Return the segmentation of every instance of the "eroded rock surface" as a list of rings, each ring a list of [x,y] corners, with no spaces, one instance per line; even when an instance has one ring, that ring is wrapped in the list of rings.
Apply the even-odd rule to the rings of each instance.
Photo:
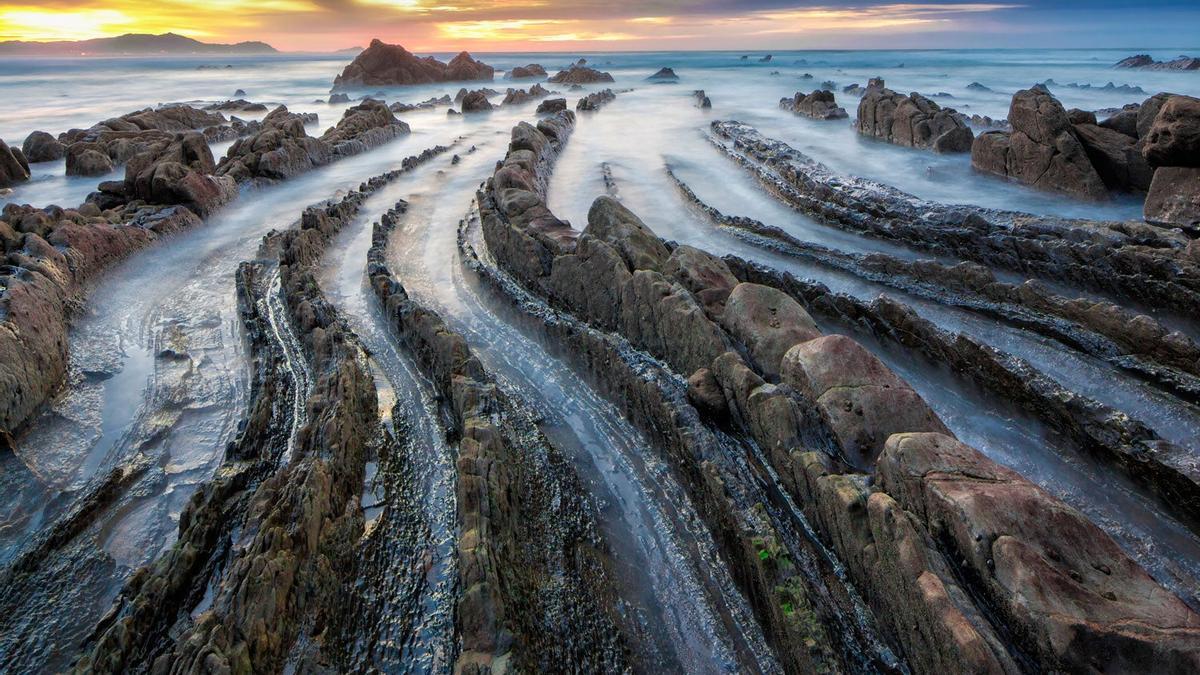
[[[494,80],[494,68],[475,60],[464,50],[448,63],[443,63],[432,57],[417,57],[399,45],[387,44],[375,38],[334,80],[334,90],[363,86],[389,86],[459,81]]]
[[[837,106],[833,92],[819,89],[807,94],[798,91],[792,98],[784,98],[780,100],[780,107],[787,110],[816,119],[824,120],[848,118],[848,115],[843,107]]]
[[[965,152],[970,151],[974,134],[953,109],[943,109],[935,102],[915,92],[906,96],[885,88],[883,80],[877,78],[871,80],[864,95],[859,104],[855,128],[862,134],[909,147],[930,149],[942,153]]]

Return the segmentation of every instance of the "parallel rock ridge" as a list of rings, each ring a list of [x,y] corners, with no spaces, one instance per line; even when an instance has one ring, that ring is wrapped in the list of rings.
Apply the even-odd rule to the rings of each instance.
[[[474,59],[465,51],[457,55],[448,63],[443,63],[432,57],[418,58],[400,45],[387,44],[375,38],[335,79],[333,86],[334,91],[361,86],[389,86],[459,81],[485,80],[490,81],[494,79],[494,68]]]
[[[1121,68],[1155,70],[1200,70],[1200,58],[1190,57],[1183,55],[1169,61],[1158,61],[1146,54],[1127,57],[1116,63],[1114,67]]]
[[[508,398],[474,355],[463,337],[448,327],[439,315],[413,300],[386,264],[387,237],[403,213],[403,206],[375,225],[369,260],[370,283],[383,306],[389,324],[443,397],[457,447],[460,594],[456,618],[463,643],[456,672],[544,671],[568,662],[587,671],[616,672],[628,667],[632,625],[613,604],[614,592],[605,543],[595,531],[594,507],[556,449],[518,413],[518,405]],[[544,620],[555,602],[567,605],[559,610],[572,617],[568,625]],[[557,570],[550,561],[563,555],[569,563]]]
[[[558,131],[516,128],[507,161],[498,168],[487,189],[496,211],[483,219],[485,242],[498,263],[533,293],[601,330],[619,335],[689,378],[689,396],[708,419],[727,419],[762,447],[787,488],[844,562],[890,637],[918,671],[1020,672],[1028,668],[1075,671],[1103,668],[1189,673],[1200,666],[1200,617],[1146,574],[1102,530],[1061,501],[955,439],[917,393],[872,354],[847,336],[822,334],[805,310],[782,290],[738,279],[723,261],[698,250],[661,241],[638,217],[610,197],[598,197],[589,212],[587,229],[577,232],[548,212],[535,189],[546,146],[557,144]]]

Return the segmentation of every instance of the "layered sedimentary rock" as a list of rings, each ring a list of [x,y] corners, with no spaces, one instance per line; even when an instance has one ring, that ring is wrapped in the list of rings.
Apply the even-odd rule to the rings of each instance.
[[[7,205],[0,216],[0,231],[6,258],[0,277],[0,359],[0,432],[9,433],[19,430],[59,386],[66,369],[68,320],[88,280],[113,262],[163,236],[200,223],[196,215],[182,206],[150,207],[139,203],[103,212],[93,204],[85,204],[77,210]]]
[[[64,147],[67,175],[97,176],[108,173],[134,156],[173,139],[174,134],[191,131],[202,131],[210,141],[231,138],[253,131],[256,125],[238,120],[231,122],[218,112],[211,112],[184,105],[174,105],[153,109],[145,109],[100,122],[85,130],[73,129],[59,135],[58,140]]]
[[[613,77],[608,73],[581,65],[576,64],[565,70],[560,71],[548,80],[553,83],[574,84],[609,83],[614,81]]]
[[[316,123],[315,115],[303,115],[292,113],[283,106],[276,108],[262,120],[260,133],[236,141],[215,169],[218,176],[231,176],[236,182],[282,180],[346,156],[358,154],[409,132],[408,125],[397,119],[383,102],[368,100],[346,110],[341,120],[318,138],[309,136],[305,128],[306,123]]]
[[[375,38],[366,50],[360,53],[335,79],[333,89],[337,90],[359,86],[388,86],[458,81],[494,80],[494,68],[474,59],[466,52],[462,52],[448,63],[443,63],[432,57],[419,58],[399,45],[386,44]]]
[[[944,153],[970,151],[974,135],[953,109],[943,109],[935,102],[915,92],[906,96],[885,88],[883,80],[876,78],[871,80],[864,95],[859,104],[855,128],[862,134],[909,147],[930,149]]]
[[[1158,61],[1146,54],[1140,54],[1123,59],[1115,64],[1114,67],[1121,68],[1155,70],[1200,70],[1200,58],[1181,56],[1169,61]]]
[[[1148,163],[1156,168],[1144,208],[1144,215],[1148,221],[1194,228],[1200,225],[1200,99],[1183,96],[1169,96],[1163,100],[1144,137],[1143,155]],[[1144,120],[1139,116],[1139,129]]]
[[[863,347],[845,336],[821,336],[804,310],[774,290],[743,281],[730,288],[732,273],[721,261],[693,249],[685,262],[666,263],[675,253],[628,210],[603,196],[592,206],[587,229],[578,233],[546,211],[538,189],[547,146],[562,135],[559,129],[547,128],[551,135],[516,130],[508,159],[491,180],[496,215],[485,214],[482,231],[495,260],[535,293],[593,325],[617,333],[685,375],[691,367],[688,396],[708,415],[728,420],[756,440],[820,533],[843,561],[889,636],[918,671],[1020,672],[1028,668],[1086,670],[1099,662],[1185,673],[1200,664],[1200,617],[1155,583],[1099,529],[1063,503],[955,440],[915,392]],[[657,292],[645,294],[643,279],[657,281]],[[775,376],[769,366],[786,345]]]
[[[567,103],[565,98],[546,99],[539,104],[536,110],[537,114],[546,114],[559,112],[567,109]]]
[[[1187,312],[1200,311],[1200,286],[1193,281],[1200,269],[1191,252],[1189,237],[1139,222],[1108,222],[1032,216],[1024,213],[929,202],[885,185],[836,173],[784,143],[766,137],[750,127],[736,122],[713,122],[712,129],[725,151],[749,169],[765,186],[795,208],[830,226],[899,242],[922,250],[945,253],[986,265],[1019,272],[1027,277],[1063,280],[1087,288],[1111,292],[1152,306],[1171,307]]]
[[[819,89],[807,94],[798,91],[792,98],[781,98],[780,107],[798,114],[821,120],[840,119],[849,118],[845,109],[837,105],[833,92]]]

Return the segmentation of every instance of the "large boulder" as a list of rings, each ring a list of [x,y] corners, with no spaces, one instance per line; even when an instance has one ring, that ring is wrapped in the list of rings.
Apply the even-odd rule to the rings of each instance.
[[[726,301],[731,291],[738,285],[738,281],[724,261],[704,251],[688,245],[679,245],[673,250],[663,270],[690,291],[705,308],[710,317],[720,317],[724,310]]]
[[[1200,168],[1192,167],[1159,167],[1155,172],[1144,205],[1144,217],[1148,222],[1193,228],[1200,227]]]
[[[1148,136],[1152,126],[1163,105],[1171,98],[1176,95],[1164,92],[1160,92],[1152,96],[1143,102],[1139,107],[1137,112],[1136,127],[1136,134],[1139,139],[1143,139]]]
[[[732,336],[746,346],[748,353],[768,380],[778,380],[783,356],[794,345],[820,337],[821,333],[808,313],[790,296],[776,288],[750,283],[739,283],[729,294],[720,323]]]
[[[1144,140],[1143,155],[1152,166],[1200,167],[1200,99],[1187,96],[1172,96],[1163,103]]]
[[[821,120],[842,119],[848,118],[847,112],[836,104],[834,93],[827,90],[819,89],[807,94],[798,91],[792,98],[784,98],[780,100],[780,107],[798,114]]]
[[[878,462],[879,486],[906,510],[928,524],[930,533],[963,568],[999,621],[1037,662],[1058,672],[1145,672],[1150,663],[1157,672],[1197,672],[1200,668],[1200,617],[1154,580],[1105,533],[1088,518],[1008,468],[1000,466],[975,449],[940,433],[907,433],[890,437]]]
[[[21,148],[27,160],[32,163],[55,161],[64,158],[66,150],[65,146],[49,133],[42,131],[33,131],[25,140]]]
[[[396,118],[392,111],[384,102],[368,99],[358,105],[348,108],[335,126],[327,130],[320,138],[323,143],[327,144],[335,156],[342,157],[359,154],[410,132],[410,126]]]
[[[1017,91],[1010,104],[1009,121],[1012,126],[1012,132],[989,132],[981,135],[972,146],[972,166],[978,170],[998,174],[1041,189],[1060,192],[1087,199],[1102,200],[1108,197],[1107,187],[1093,166],[1062,105],[1043,87]]]
[[[841,335],[830,335],[794,345],[784,356],[781,365],[781,379],[816,406],[849,464],[861,470],[869,470],[888,439],[894,433],[929,431],[950,434],[938,417],[915,391],[877,358],[852,339]]]
[[[238,182],[283,180],[328,162],[334,157],[332,148],[318,139],[308,136],[304,126],[311,118],[288,111],[286,107],[280,105],[262,120],[262,128],[257,134],[237,140],[218,165],[216,171],[217,175],[229,175]]]
[[[875,78],[870,81],[866,92],[859,104],[855,128],[862,134],[882,139],[889,142],[910,147],[932,149],[937,152],[945,153],[970,151],[974,134],[955,110],[949,108],[943,109],[937,103],[915,92],[906,96],[886,88],[882,79]]]
[[[565,70],[560,71],[555,75],[549,79],[549,82],[567,84],[611,83],[615,81],[609,73],[590,68],[579,64],[576,64]]]
[[[18,154],[17,149],[9,147],[4,141],[0,139],[0,187],[7,187],[16,183],[26,181],[31,177],[28,165],[23,153]]]
[[[358,54],[355,58],[334,81],[334,90],[360,86],[389,86],[457,81],[490,80],[494,79],[494,71],[492,67],[475,60],[465,51],[446,64],[431,57],[419,58],[399,45],[386,44],[375,38],[366,50]]]

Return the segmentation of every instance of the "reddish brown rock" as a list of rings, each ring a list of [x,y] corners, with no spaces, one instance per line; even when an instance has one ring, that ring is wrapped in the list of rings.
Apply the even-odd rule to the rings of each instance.
[[[376,39],[352,61],[334,81],[334,90],[360,86],[391,86],[455,81],[490,80],[494,79],[494,68],[475,60],[466,52],[462,52],[446,65],[432,57],[418,58],[399,45],[386,44]]]
[[[1151,166],[1161,166],[1200,167],[1200,99],[1184,96],[1172,96],[1163,103],[1144,140],[1143,154]]]
[[[977,582],[1001,620],[1046,668],[1067,671],[1144,672],[1151,662],[1156,672],[1188,673],[1200,670],[1200,618],[1127,556],[1114,541],[1087,518],[1016,473],[989,460],[977,450],[939,433],[916,433],[891,436],[877,466],[881,487],[907,510],[930,525],[932,535],[950,549]]]
[[[974,134],[957,112],[949,108],[943,109],[935,102],[917,93],[906,96],[885,88],[883,80],[872,79],[865,94],[859,104],[855,128],[859,133],[909,147],[932,149],[937,152],[966,152],[970,150]]]
[[[821,333],[807,312],[791,297],[775,288],[749,283],[739,283],[729,295],[719,322],[733,337],[745,345],[749,354],[765,377],[770,380],[778,379],[783,357],[794,345],[820,337]]]
[[[1184,226],[1194,228],[1200,226],[1200,168],[1180,167],[1160,167],[1156,171],[1144,204],[1144,216],[1147,221],[1167,225]]]

